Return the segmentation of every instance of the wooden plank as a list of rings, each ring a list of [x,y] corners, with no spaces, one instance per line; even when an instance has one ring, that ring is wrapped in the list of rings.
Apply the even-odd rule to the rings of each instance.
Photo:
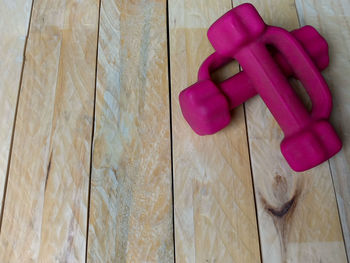
[[[166,13],[166,1],[152,0],[148,1],[102,0],[98,60],[96,110],[95,117],[96,121],[93,156],[88,254],[88,262],[174,262],[172,211],[171,162],[170,125],[167,50]]]
[[[346,257],[333,186],[328,164],[327,162],[318,167],[303,173],[293,173],[280,153],[279,145],[283,137],[281,130],[260,98],[256,97],[246,104],[248,130],[254,182],[258,213],[258,218],[263,262],[346,262]],[[272,0],[255,0],[250,2],[255,5],[267,23],[283,27],[290,30],[298,27],[298,20],[293,0],[284,1]],[[244,1],[232,1],[236,5]]]
[[[231,8],[231,1],[223,0],[198,1],[170,0],[169,6],[170,46],[173,143],[174,201],[175,219],[175,238],[176,258],[177,262],[260,262],[260,256],[253,191],[250,168],[243,108],[240,107],[233,112],[234,121],[226,128],[215,135],[203,137],[196,135],[187,124],[182,115],[178,100],[178,96],[181,91],[196,81],[197,71],[202,61],[213,51],[207,39],[206,34],[207,29],[218,17]],[[230,73],[227,77],[237,72],[238,68],[237,63]],[[221,78],[226,77],[222,74]]]
[[[350,110],[349,106],[350,100],[350,80],[349,76],[350,68],[350,54],[350,5],[349,1],[343,0],[328,1],[322,0],[317,1],[309,0],[296,0],[299,16],[301,24],[311,24],[316,27],[327,40],[330,47],[330,67],[325,71],[324,75],[330,86],[333,96],[334,109],[331,120],[342,139],[343,143],[343,150],[330,161],[335,190],[337,196],[338,204],[348,256],[350,255],[350,163],[350,123],[348,122],[350,114]]]
[[[89,184],[89,168],[93,113],[96,54],[97,46],[98,0],[69,0],[65,1],[47,0],[35,0],[34,5],[18,109],[3,220],[0,237],[0,262],[84,262],[86,241],[88,188]]]
[[[13,132],[13,127],[21,76],[23,61],[23,57],[31,12],[32,0],[1,0],[0,17],[1,17],[0,30],[1,35],[0,52],[0,136],[0,217],[1,219],[3,197],[8,165],[11,140]]]

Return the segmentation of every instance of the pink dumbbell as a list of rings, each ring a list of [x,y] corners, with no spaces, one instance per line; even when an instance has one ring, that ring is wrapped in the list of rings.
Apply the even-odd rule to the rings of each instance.
[[[262,98],[286,135],[281,145],[281,151],[292,168],[297,171],[303,171],[311,168],[328,159],[339,151],[341,147],[341,143],[333,128],[328,121],[332,106],[331,94],[325,81],[308,54],[294,35],[280,28],[265,25],[255,8],[250,4],[243,4],[231,10],[213,24],[208,31],[208,37],[217,53],[216,59],[209,59],[209,67],[204,66],[199,75],[201,81],[191,88],[192,92],[182,93],[180,97],[180,104],[185,117],[195,131],[200,134],[210,134],[219,130],[227,125],[230,120],[230,115],[227,110],[230,106],[226,98],[210,79],[210,72],[206,68],[214,68],[225,63],[226,58],[237,59],[244,70],[240,77],[240,80],[236,79],[237,86],[242,90],[243,85],[250,88],[250,93],[245,91],[235,94],[236,98],[230,97],[230,102],[235,105],[258,93]],[[297,96],[284,75],[283,70],[287,73],[292,71],[294,76],[299,79],[307,91],[312,102],[312,110],[310,114]],[[266,45],[271,45],[277,49],[280,54],[274,60]],[[323,56],[323,64],[314,59],[317,66],[328,64]],[[196,86],[202,90],[201,94],[194,92]],[[324,42],[320,41],[313,44],[322,46]],[[194,111],[199,113],[195,116],[190,113]],[[204,119],[199,116],[203,116],[206,123],[200,122]],[[302,35],[307,38],[307,33]],[[228,90],[234,90],[234,86]],[[254,87],[255,93],[251,92]]]
[[[216,51],[204,61],[199,70],[197,83],[184,90],[180,94],[180,101],[186,119],[195,132],[201,135],[207,135],[215,133],[228,125],[230,120],[229,111],[258,94],[252,83],[244,71],[243,71],[220,83],[216,83],[217,89],[216,91],[217,95],[226,98],[228,102],[228,107],[224,104],[216,106],[221,107],[222,111],[218,108],[214,109],[213,116],[210,112],[213,108],[207,106],[213,104],[211,100],[212,98],[211,93],[205,94],[203,87],[208,80],[214,83],[211,79],[211,73],[233,60],[232,58],[220,56]],[[319,69],[322,70],[326,68],[329,62],[328,49],[328,45],[324,38],[311,26],[306,26],[291,32],[301,44]],[[280,53],[274,53],[274,59],[287,77],[293,75],[292,70],[286,61]],[[213,131],[213,122],[218,118],[220,119],[222,115],[227,115],[227,123],[222,123],[222,126],[217,126]],[[186,110],[185,106],[190,106],[192,110]],[[201,99],[204,95],[207,99],[205,100]],[[191,106],[191,101],[196,105]]]

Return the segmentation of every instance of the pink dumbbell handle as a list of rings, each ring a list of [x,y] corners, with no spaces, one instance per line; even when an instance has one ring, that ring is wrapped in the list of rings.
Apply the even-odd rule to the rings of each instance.
[[[303,46],[306,52],[312,59],[319,70],[323,70],[329,65],[328,48],[326,40],[319,35],[315,29],[309,26],[304,27],[293,31],[291,33]],[[256,96],[257,92],[252,83],[244,71],[242,71],[220,83],[217,84],[225,95],[229,103],[230,109],[233,109],[246,101],[252,97]],[[199,80],[210,79],[210,73],[223,66],[232,60],[232,58],[222,57],[216,51],[204,61],[199,70],[198,77]],[[280,53],[275,53],[274,59],[287,77],[293,76],[293,71],[284,58]],[[321,118],[328,118],[331,108],[331,103],[324,102],[312,101],[314,110],[320,107],[328,107],[329,111],[324,111],[325,114]],[[318,40],[316,45],[307,41],[310,35],[317,35]],[[323,50],[319,50],[319,47],[323,47]]]
[[[299,42],[287,31],[281,28],[270,26],[264,35],[263,40],[268,44],[273,44],[286,59],[288,63],[294,70],[296,78],[300,80],[310,97],[312,104],[311,117],[316,120],[329,118],[332,110],[332,97],[328,85],[323,77],[321,73],[306,52],[301,46]],[[288,40],[289,45],[285,45],[283,39]]]
[[[313,63],[300,44],[290,33],[283,29],[275,27],[269,26],[260,40],[245,47],[235,54],[235,58],[240,62],[245,72],[279,124],[284,132],[286,136],[297,133],[309,125],[312,120],[309,113],[291,87],[288,81],[272,58],[266,47],[267,43],[273,45],[286,59],[288,63],[295,71],[296,76],[304,86],[313,102],[312,117],[319,118],[328,115],[331,107],[331,97],[328,87],[321,74]],[[321,105],[317,104],[321,101]]]

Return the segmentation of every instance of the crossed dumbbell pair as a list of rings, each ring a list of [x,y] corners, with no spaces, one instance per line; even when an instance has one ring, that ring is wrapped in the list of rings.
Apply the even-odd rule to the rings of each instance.
[[[231,118],[230,111],[250,98],[259,94],[279,124],[285,135],[284,139],[281,144],[281,151],[291,168],[297,171],[303,171],[318,165],[331,157],[341,149],[342,144],[335,131],[328,121],[332,107],[332,99],[328,86],[320,72],[328,66],[329,61],[327,41],[311,26],[306,26],[290,33],[281,28],[266,25],[252,4],[243,4],[229,11],[214,23],[208,30],[208,39],[216,51],[204,61],[199,70],[198,77],[198,82],[181,92],[179,98],[182,111],[185,118],[194,131],[200,135],[207,135],[215,133],[227,126]],[[234,59],[238,60],[244,71],[220,83],[214,83],[211,77],[211,73]],[[312,102],[312,108],[311,113],[307,110],[288,82],[290,76],[297,78],[304,86]]]

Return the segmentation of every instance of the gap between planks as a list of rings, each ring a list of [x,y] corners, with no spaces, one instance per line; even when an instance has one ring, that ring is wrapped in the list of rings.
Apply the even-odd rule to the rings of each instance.
[[[171,175],[172,181],[171,179],[172,201],[172,218],[173,240],[173,252],[174,262],[176,262],[176,252],[175,231],[175,222],[174,191],[174,171],[173,150],[173,134],[172,129],[173,131],[172,118],[172,111],[171,80],[171,72],[170,51],[170,37],[169,16],[169,5],[168,0],[166,0],[166,24],[167,46],[167,52],[168,78],[169,100],[169,116],[170,138],[170,143],[171,165]]]
[[[99,0],[98,13],[98,22],[97,33],[96,50],[95,71],[94,95],[92,126],[91,136],[90,155],[90,163],[89,180],[88,193],[87,214],[86,238],[85,255],[85,263],[87,263],[88,257],[88,251],[89,231],[90,209],[91,191],[92,165],[93,167],[93,145],[94,139],[95,125],[95,121],[96,115],[95,117],[96,107],[96,101],[97,81],[98,59],[99,41],[100,33],[100,29],[101,7],[101,1],[103,0]]]

